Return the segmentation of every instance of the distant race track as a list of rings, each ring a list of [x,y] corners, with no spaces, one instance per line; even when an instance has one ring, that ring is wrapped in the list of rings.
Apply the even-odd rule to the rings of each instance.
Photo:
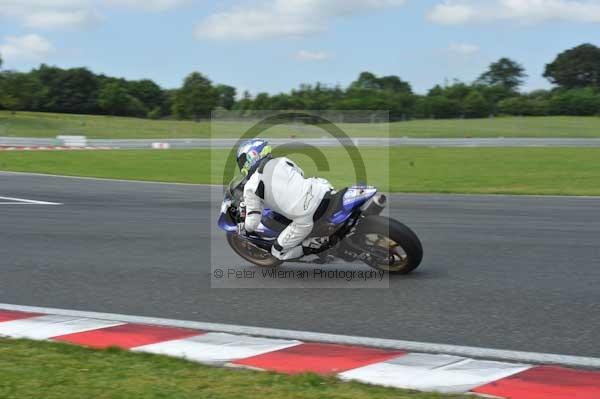
[[[464,147],[600,147],[600,138],[374,138],[352,138],[347,141],[339,141],[334,138],[279,139],[275,138],[268,140],[274,145],[288,144],[293,143],[306,144],[319,147],[333,147],[340,146],[344,143],[349,143],[361,147],[394,146]],[[167,143],[170,148],[232,148],[237,143],[237,139],[216,139],[87,139],[87,145],[93,147],[132,149],[139,149],[152,148],[153,143]],[[29,147],[42,146],[46,147],[60,145],[55,139],[10,137],[0,137],[0,146],[9,147]]]

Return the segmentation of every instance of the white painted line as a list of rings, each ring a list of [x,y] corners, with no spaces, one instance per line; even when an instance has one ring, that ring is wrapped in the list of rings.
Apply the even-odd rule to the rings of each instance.
[[[58,203],[43,201],[24,199],[19,198],[7,197],[0,196],[0,200],[5,200],[10,201],[12,202],[0,202],[0,204],[6,205],[11,204],[20,204],[41,205],[62,205],[62,203]]]
[[[356,380],[361,382],[398,388],[418,390],[431,392],[454,393],[465,393],[475,388],[526,370],[532,366],[519,364],[474,360],[454,356],[411,353],[388,361],[350,370],[339,375],[343,380]]]
[[[42,340],[63,335],[92,330],[125,324],[121,322],[61,315],[48,315],[43,316],[4,322],[0,323],[0,335],[15,338],[26,338],[38,340]]]
[[[139,180],[133,180],[93,177],[75,176],[63,175],[51,174],[28,172],[24,172],[4,171],[0,170],[0,176],[5,175],[13,175],[49,177],[58,178],[62,178],[80,180],[107,181],[130,183],[156,184],[165,185],[197,186],[216,187],[223,187],[223,185],[217,184],[200,184],[190,183],[168,182],[149,181]]]
[[[205,363],[217,363],[221,364],[266,353],[283,349],[301,344],[301,342],[296,340],[286,340],[265,338],[244,336],[213,332],[188,338],[169,341],[137,347],[132,350],[137,351],[174,356]]]
[[[0,303],[0,309],[28,312],[42,313],[107,320],[114,320],[126,323],[133,323],[148,324],[236,334],[241,334],[283,339],[352,345],[437,354],[445,354],[475,358],[538,364],[554,364],[568,366],[600,369],[600,358],[503,350],[464,346],[364,337],[267,328],[169,319],[96,312],[81,311],[73,310],[22,305],[4,304]]]

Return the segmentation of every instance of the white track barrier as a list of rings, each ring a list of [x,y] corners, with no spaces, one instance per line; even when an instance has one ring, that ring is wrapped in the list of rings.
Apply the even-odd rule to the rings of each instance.
[[[59,135],[58,137],[57,135],[57,140],[63,145],[67,147],[86,147],[87,145],[87,138],[88,137],[84,136]]]

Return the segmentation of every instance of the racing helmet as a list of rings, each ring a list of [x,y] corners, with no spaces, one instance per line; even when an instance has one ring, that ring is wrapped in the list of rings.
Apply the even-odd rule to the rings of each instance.
[[[245,142],[240,145],[237,152],[237,163],[242,175],[246,177],[252,174],[260,161],[270,155],[272,151],[272,148],[266,140],[257,138]]]

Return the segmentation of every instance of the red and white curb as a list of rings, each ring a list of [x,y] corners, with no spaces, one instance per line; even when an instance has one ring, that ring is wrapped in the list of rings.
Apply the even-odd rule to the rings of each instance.
[[[58,146],[0,146],[0,151],[56,151],[79,150],[109,150],[116,149],[116,147],[109,147],[101,146],[103,147],[89,146],[78,147]]]
[[[449,393],[471,393],[499,398],[522,399],[600,399],[600,371],[577,369],[558,366],[537,366],[529,364],[474,359],[455,355],[410,352],[403,350],[334,343],[314,342],[276,337],[254,336],[255,328],[247,328],[248,334],[213,331],[181,327],[187,325],[221,326],[211,324],[139,317],[0,304],[0,336],[63,342],[95,348],[119,347],[135,351],[168,355],[208,364],[233,367],[243,367],[292,374],[308,372],[337,376],[344,380],[354,380],[383,386]],[[294,333],[286,330],[272,330],[282,335]],[[135,322],[139,320],[157,322],[148,324]],[[228,326],[235,331],[241,326]]]

